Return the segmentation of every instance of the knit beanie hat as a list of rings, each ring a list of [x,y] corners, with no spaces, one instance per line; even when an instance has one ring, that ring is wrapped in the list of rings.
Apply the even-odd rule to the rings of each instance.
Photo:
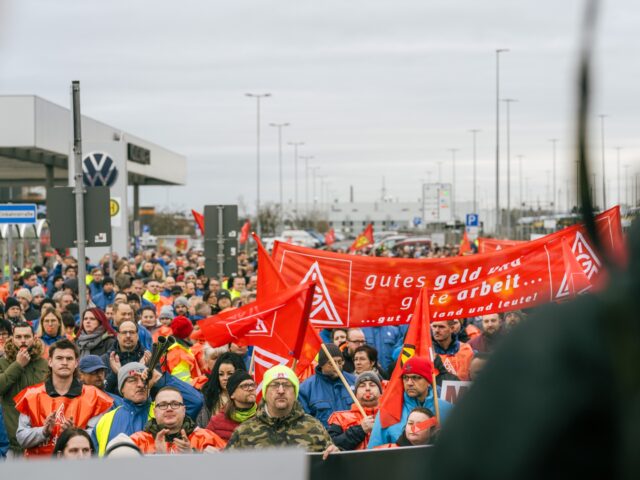
[[[189,307],[189,303],[187,298],[183,296],[179,296],[181,297],[177,297],[174,301],[174,307],[180,305],[184,306],[188,308]]]
[[[121,457],[142,456],[141,450],[137,445],[130,437],[123,433],[120,433],[107,443],[104,455],[106,457]]]
[[[381,381],[379,375],[372,371],[365,371],[358,375],[354,385],[354,389],[356,392],[360,384],[366,381],[370,381],[375,383],[378,387],[381,393],[383,392]]]
[[[247,371],[243,370],[236,370],[228,379],[226,389],[227,387],[227,392],[230,398],[234,392],[241,383],[247,380],[253,380],[253,378]]]
[[[8,312],[9,309],[13,307],[18,307],[22,308],[18,300],[14,297],[9,297],[6,299],[5,306],[5,312]]]
[[[284,365],[276,365],[265,372],[263,378],[262,387],[262,391],[263,399],[266,395],[266,392],[269,384],[278,379],[284,379],[289,380],[293,384],[295,392],[295,397],[298,398],[299,388],[299,381],[293,370],[292,370]]]
[[[144,364],[137,362],[132,362],[126,364],[120,368],[117,378],[118,384],[118,389],[121,394],[122,392],[122,387],[128,377],[135,373],[141,373],[147,370],[147,368]]]
[[[409,359],[405,364],[402,371],[401,375],[410,374],[414,374],[419,375],[431,382],[432,379],[433,369],[432,363],[426,358],[414,356]]]
[[[44,289],[41,286],[37,285],[38,286],[34,286],[31,290],[31,293],[32,297],[40,296],[44,297],[45,295]]]
[[[325,343],[327,350],[332,357],[342,357],[342,353],[339,347],[333,343]],[[321,367],[325,365],[329,360],[322,347],[318,356],[318,365]]]
[[[191,321],[187,317],[183,316],[178,316],[173,319],[170,325],[172,331],[174,336],[181,339],[187,339],[191,334],[193,330],[193,325]]]
[[[160,313],[158,316],[158,319],[164,318],[168,318],[173,319],[175,316],[173,309],[170,305],[166,305],[161,308]]]

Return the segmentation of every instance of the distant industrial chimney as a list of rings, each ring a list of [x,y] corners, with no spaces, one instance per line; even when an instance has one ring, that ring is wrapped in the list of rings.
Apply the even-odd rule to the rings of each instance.
[[[350,187],[350,203],[354,203],[354,188],[352,184]]]

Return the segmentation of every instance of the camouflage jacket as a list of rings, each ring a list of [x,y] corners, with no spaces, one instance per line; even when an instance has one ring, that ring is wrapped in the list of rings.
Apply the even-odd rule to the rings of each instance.
[[[329,435],[321,423],[313,417],[305,413],[297,400],[291,412],[287,417],[277,418],[271,417],[266,413],[264,401],[259,407],[257,414],[237,427],[227,444],[226,449],[264,448],[283,446],[300,446],[311,452],[322,452],[332,443]]]

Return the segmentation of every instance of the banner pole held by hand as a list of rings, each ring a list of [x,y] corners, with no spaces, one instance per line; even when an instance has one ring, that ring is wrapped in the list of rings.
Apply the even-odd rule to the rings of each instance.
[[[322,342],[321,347],[328,359],[331,364],[341,380],[347,391],[350,395],[354,403],[365,418],[367,415],[360,403],[357,399],[355,395],[343,374],[341,370],[337,365],[335,361],[329,352],[325,344]]]

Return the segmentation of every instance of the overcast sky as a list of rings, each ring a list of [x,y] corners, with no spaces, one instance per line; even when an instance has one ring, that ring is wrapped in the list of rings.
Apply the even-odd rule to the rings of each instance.
[[[518,99],[511,106],[512,202],[518,202],[517,155],[524,155],[523,177],[528,178],[528,199],[546,199],[552,152],[550,138],[558,138],[558,186],[564,193],[572,149],[575,66],[583,2],[575,0],[447,0],[254,0],[169,2],[161,0],[0,0],[0,94],[35,94],[68,107],[70,80],[81,80],[83,113],[187,156],[188,186],[142,188],[142,204],[202,209],[204,203],[235,203],[241,195],[249,206],[256,201],[256,104],[244,92],[270,92],[273,96],[262,103],[262,201],[277,201],[277,133],[269,122],[289,122],[283,141],[305,141],[299,154],[315,156],[311,163],[326,177],[334,196],[346,201],[350,184],[354,186],[356,201],[378,200],[384,176],[388,194],[405,201],[418,199],[421,179],[435,181],[442,161],[442,181],[451,181],[451,148],[456,148],[459,199],[471,199],[472,134],[468,130],[477,128],[480,199],[493,203],[495,183],[495,48],[511,49],[501,56],[501,97]],[[603,1],[597,47],[595,113],[606,113],[605,150],[612,200],[617,200],[616,147],[620,145],[622,162],[639,171],[640,82],[639,1],[633,0]],[[285,145],[285,201],[293,197],[293,149]],[[600,165],[599,120],[595,117],[593,147]]]

